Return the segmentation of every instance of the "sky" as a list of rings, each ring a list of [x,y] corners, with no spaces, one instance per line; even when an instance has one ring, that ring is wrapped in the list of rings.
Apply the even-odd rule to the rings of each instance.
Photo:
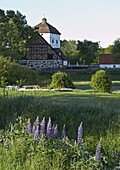
[[[0,9],[7,10],[13,10],[21,12],[21,14],[26,16],[27,21],[30,26],[34,26],[41,22],[42,18],[45,17],[47,18],[47,22],[56,28],[61,32],[61,39],[72,40],[78,40],[82,41],[86,39],[95,42],[100,42],[100,46],[102,47],[106,47],[113,44],[114,41],[118,38],[120,38],[120,0],[0,0]]]

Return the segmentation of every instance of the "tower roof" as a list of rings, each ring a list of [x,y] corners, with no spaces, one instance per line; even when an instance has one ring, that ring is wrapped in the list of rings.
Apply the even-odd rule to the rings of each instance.
[[[45,18],[43,18],[41,23],[37,24],[34,28],[38,30],[39,33],[51,33],[61,35],[61,33],[54,27],[48,23],[47,24],[47,19]]]

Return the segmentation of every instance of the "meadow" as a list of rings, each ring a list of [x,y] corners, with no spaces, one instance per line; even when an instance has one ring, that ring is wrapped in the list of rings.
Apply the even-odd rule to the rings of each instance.
[[[89,74],[87,78],[83,75],[80,77],[73,74],[72,78],[76,87],[73,91],[67,92],[47,90],[31,91],[20,92],[18,91],[8,91],[8,97],[4,97],[0,94],[0,129],[5,129],[0,132],[1,139],[0,144],[0,170],[9,169],[38,169],[42,170],[46,169],[57,170],[67,169],[76,170],[116,170],[120,168],[120,95],[120,80],[113,77],[113,84],[111,93],[106,93],[94,92],[90,87]],[[35,142],[32,135],[28,134],[24,129],[27,119],[31,118],[32,125],[38,115],[41,122],[44,116],[47,123],[50,116],[54,125],[58,124],[58,139],[47,139],[44,137],[39,137],[39,142]],[[81,122],[83,122],[83,131],[82,146],[77,146],[77,131]],[[102,137],[101,152],[101,156],[100,161],[95,161],[96,147]],[[62,129],[65,123],[66,138],[65,140],[61,140]],[[11,124],[15,124],[14,131],[11,131]],[[22,117],[22,123],[19,122],[19,117]],[[50,79],[46,82],[49,83]]]

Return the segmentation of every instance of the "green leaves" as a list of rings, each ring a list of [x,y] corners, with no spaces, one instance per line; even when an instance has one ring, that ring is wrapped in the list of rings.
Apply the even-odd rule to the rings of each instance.
[[[18,61],[23,57],[25,56],[26,50],[26,42],[30,41],[29,40],[29,37],[33,35],[34,33],[33,29],[29,26],[27,24],[27,20],[26,22],[25,16],[23,16],[18,10],[15,14],[15,11],[10,10],[6,11],[0,10],[0,21],[1,19],[0,28],[0,54],[6,57],[9,57],[17,61]]]
[[[110,91],[112,84],[112,83],[109,76],[106,72],[107,71],[101,70],[97,71],[96,73],[92,75],[91,82],[90,84],[93,89],[96,90],[104,92],[110,92]]]
[[[99,43],[98,42],[94,42],[86,40],[85,39],[82,43],[82,41],[78,41],[77,44],[77,50],[81,51],[80,52],[80,55],[81,57],[80,56],[82,63],[90,65],[97,57],[99,48]]]
[[[68,74],[67,73],[58,71],[59,72],[54,73],[52,77],[52,81],[50,85],[50,88],[75,88]]]

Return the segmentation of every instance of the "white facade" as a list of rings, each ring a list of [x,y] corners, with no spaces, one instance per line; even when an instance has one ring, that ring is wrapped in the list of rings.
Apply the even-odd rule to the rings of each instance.
[[[60,48],[60,35],[51,33],[40,33],[40,34],[52,47],[53,48]]]
[[[99,67],[102,68],[120,68],[120,64],[100,64]]]

